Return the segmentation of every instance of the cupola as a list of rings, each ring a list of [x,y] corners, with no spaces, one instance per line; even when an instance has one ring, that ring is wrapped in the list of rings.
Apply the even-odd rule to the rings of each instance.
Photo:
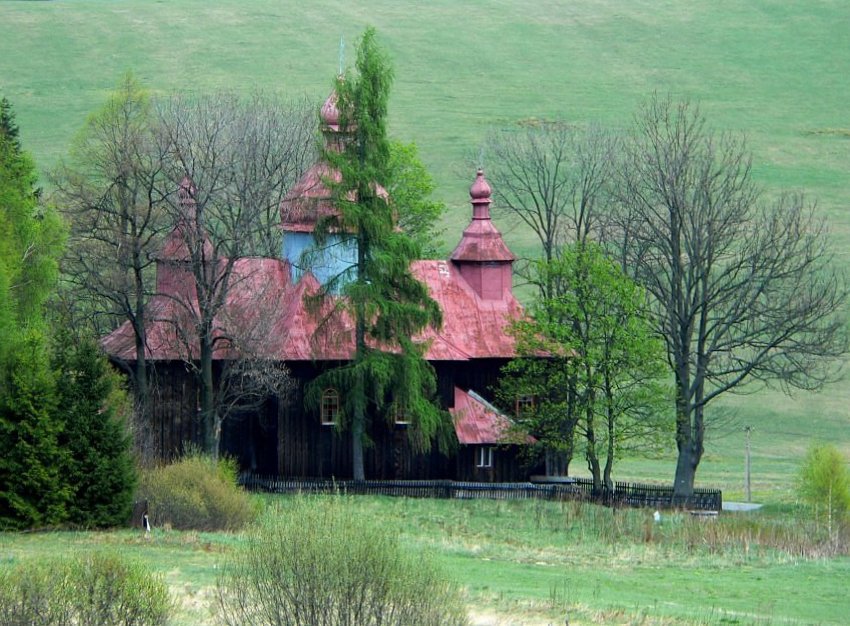
[[[197,212],[196,197],[197,189],[189,176],[184,176],[177,189],[177,219],[174,227],[165,239],[156,259],[157,291],[161,293],[170,293],[184,289],[190,284],[194,289],[194,281],[189,267],[192,261],[192,256],[190,247],[197,224],[196,219]],[[209,239],[204,233],[202,250],[204,259],[212,260],[214,249]]]
[[[501,234],[493,224],[490,215],[491,189],[484,175],[483,170],[479,169],[469,192],[473,209],[471,222],[464,231],[460,242],[451,255],[450,259],[458,268],[462,276],[479,297],[486,300],[503,300],[512,290],[512,264],[515,258],[503,240]]]
[[[323,218],[339,215],[339,210],[334,202],[333,194],[327,183],[339,183],[342,175],[321,158],[305,172],[283,199],[280,206],[282,239],[282,257],[290,263],[292,281],[298,281],[305,271],[309,271],[323,284],[355,264],[357,256],[356,244],[349,234],[343,233],[328,236],[324,250],[317,250],[314,234],[317,222]],[[326,150],[341,150],[344,144],[346,133],[340,129],[340,116],[337,91],[333,90],[320,108],[320,126],[324,139]],[[382,186],[376,185],[378,195],[388,201],[388,194]],[[355,199],[352,192],[351,200]]]

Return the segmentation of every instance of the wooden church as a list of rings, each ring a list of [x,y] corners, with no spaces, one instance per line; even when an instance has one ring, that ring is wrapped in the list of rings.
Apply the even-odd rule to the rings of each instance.
[[[429,329],[416,339],[428,343],[425,356],[437,372],[438,400],[451,416],[457,443],[450,452],[415,453],[407,440],[407,426],[402,415],[393,422],[373,419],[368,434],[372,444],[365,449],[365,472],[368,479],[445,479],[487,481],[523,480],[537,470],[523,464],[522,446],[509,441],[510,419],[487,401],[502,366],[516,354],[507,326],[523,312],[512,292],[512,265],[515,259],[490,217],[491,189],[480,169],[470,189],[473,216],[448,260],[415,260],[411,269],[443,311],[443,325],[437,330]],[[326,389],[316,410],[304,406],[304,386],[322,370],[351,358],[354,343],[324,337],[314,314],[305,304],[305,297],[315,293],[330,275],[349,264],[356,251],[342,239],[329,255],[310,254],[317,219],[336,210],[324,181],[340,176],[323,162],[317,162],[303,175],[281,203],[282,254],[280,258],[239,258],[232,267],[236,279],[227,297],[227,323],[238,323],[261,311],[265,319],[263,345],[264,357],[285,364],[295,384],[286,397],[271,397],[259,408],[224,422],[221,435],[221,451],[237,458],[243,470],[260,474],[305,478],[351,478],[351,435],[335,427],[341,399],[336,389]],[[197,386],[185,363],[185,354],[178,339],[183,321],[174,302],[195,290],[185,262],[187,252],[178,223],[157,257],[157,293],[149,304],[147,359],[154,367],[156,381],[150,428],[156,452],[165,459],[177,455],[186,442],[199,440]],[[135,343],[128,322],[101,341],[110,358],[126,363],[135,360]],[[321,117],[326,141],[337,141],[339,114],[334,93],[322,106]],[[214,355],[219,362],[234,356],[222,350]],[[273,307],[262,307],[258,300],[275,303]]]

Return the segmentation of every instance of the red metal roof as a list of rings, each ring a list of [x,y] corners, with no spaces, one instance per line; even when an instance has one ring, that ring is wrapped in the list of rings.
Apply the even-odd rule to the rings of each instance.
[[[455,386],[454,393],[454,407],[449,410],[453,418],[455,430],[459,443],[463,445],[481,445],[505,443],[510,443],[510,430],[511,422],[507,417],[472,391],[468,393]]]
[[[321,218],[340,214],[332,199],[332,193],[324,181],[329,180],[339,183],[341,179],[339,172],[330,168],[325,162],[317,162],[309,168],[287,194],[281,203],[281,226],[284,231],[297,232],[312,232],[315,228],[317,221]]]
[[[239,347],[227,342],[228,330],[240,329],[234,336],[258,337],[260,352],[267,358],[285,361],[342,360],[353,356],[352,322],[344,315],[336,314],[326,319],[309,310],[305,298],[318,291],[319,286],[312,274],[306,273],[297,284],[291,284],[289,264],[284,260],[264,258],[246,258],[236,261],[226,303],[215,321],[217,335],[220,339],[215,358],[232,358]],[[508,332],[509,324],[522,315],[522,309],[509,288],[498,290],[484,298],[462,275],[459,265],[452,261],[420,260],[412,263],[411,269],[417,279],[424,283],[444,314],[440,329],[427,329],[415,339],[427,343],[426,359],[437,361],[465,361],[484,358],[509,358],[515,355],[514,340]],[[189,353],[197,342],[192,325],[197,303],[192,278],[180,264],[165,263],[165,250],[157,267],[160,288],[164,291],[153,298],[149,306],[147,329],[148,339],[147,357],[152,360],[174,360],[197,356]],[[514,259],[489,219],[489,188],[480,171],[470,191],[474,208],[472,222],[458,248],[463,247],[469,233],[485,223],[497,248],[506,251],[498,260]],[[103,339],[103,346],[111,356],[126,360],[135,359],[133,332],[128,322]],[[317,164],[303,179],[302,195],[324,201],[320,195],[309,196],[310,184],[323,186],[322,177],[331,173]],[[184,251],[180,246],[178,226],[166,242],[169,259],[179,258]],[[309,226],[308,215],[303,221],[290,224]],[[325,302],[326,312],[332,311],[333,302]],[[328,202],[327,210],[335,210]],[[475,262],[464,258],[463,263]]]
[[[509,358],[515,355],[514,339],[507,332],[509,324],[522,315],[522,308],[511,292],[506,292],[501,300],[485,300],[476,293],[461,275],[459,270],[451,261],[415,261],[411,267],[416,278],[426,284],[433,299],[438,302],[443,313],[443,326],[438,332],[426,332],[423,338],[434,340],[425,357],[431,360],[463,360],[477,358]]]
[[[240,328],[239,336],[262,336],[261,351],[267,358],[292,361],[348,359],[353,354],[352,325],[344,316],[337,315],[328,320],[322,332],[316,332],[321,317],[308,310],[304,297],[317,292],[318,284],[311,274],[305,274],[296,285],[291,284],[289,263],[275,259],[245,258],[235,263],[226,305],[216,320],[217,336],[227,337],[229,328]],[[507,332],[507,326],[521,314],[521,306],[510,293],[502,300],[482,300],[467,284],[456,267],[445,261],[417,261],[411,266],[415,276],[427,285],[431,295],[439,304],[443,312],[443,326],[438,330],[428,329],[416,339],[430,343],[425,356],[430,360],[464,361],[477,358],[508,358],[514,355],[514,340]],[[192,324],[198,306],[191,289],[181,293],[156,295],[148,307],[148,358],[152,360],[184,359],[188,356],[186,345],[197,344]],[[127,322],[102,340],[105,350],[117,359],[133,360],[135,356],[132,328]],[[214,358],[229,358],[234,355],[223,340]]]
[[[285,330],[281,323],[280,311],[290,299],[286,296],[291,289],[289,265],[279,259],[257,258],[244,258],[234,262],[226,304],[214,321],[216,344],[214,359],[233,358],[238,350],[235,340],[251,343],[251,352],[265,358],[275,359],[275,343],[267,339],[280,335]],[[197,358],[198,343],[194,323],[198,318],[198,305],[194,289],[183,289],[155,295],[146,308],[147,356],[150,360],[180,360]],[[101,343],[105,351],[112,356],[124,360],[135,360],[134,333],[128,321],[102,339]],[[190,275],[183,279],[164,283],[168,285],[193,285]],[[189,271],[158,263],[158,271],[164,270],[175,273]],[[232,334],[228,331],[237,327],[240,332]],[[219,260],[223,266],[227,260]]]

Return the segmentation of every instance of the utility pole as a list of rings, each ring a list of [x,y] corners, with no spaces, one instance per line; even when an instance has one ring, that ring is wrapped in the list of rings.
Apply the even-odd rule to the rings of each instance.
[[[745,435],[745,494],[747,503],[751,503],[751,440],[750,438],[752,427],[748,425],[744,427]]]

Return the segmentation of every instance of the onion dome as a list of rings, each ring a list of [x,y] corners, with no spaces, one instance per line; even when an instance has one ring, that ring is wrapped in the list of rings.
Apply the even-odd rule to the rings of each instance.
[[[328,97],[322,106],[320,112],[320,116],[323,124],[326,129],[333,132],[339,132],[339,125],[340,113],[337,105],[338,97],[335,89]]]

